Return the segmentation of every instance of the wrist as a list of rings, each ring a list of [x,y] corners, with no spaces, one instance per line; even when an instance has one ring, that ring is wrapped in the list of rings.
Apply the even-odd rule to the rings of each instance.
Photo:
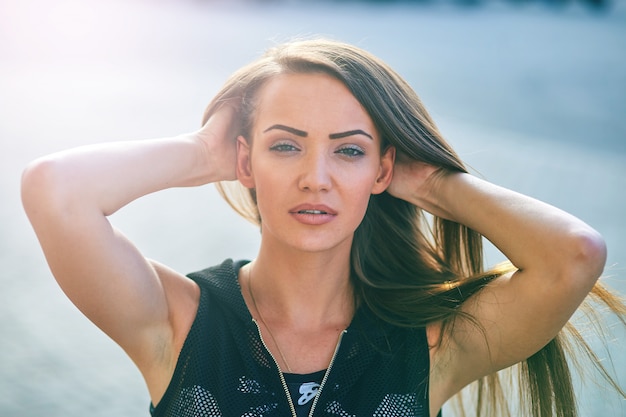
[[[460,188],[465,180],[464,176],[470,176],[468,174],[441,169],[437,169],[430,174],[426,181],[420,186],[415,188],[412,194],[411,201],[413,204],[438,217],[449,220],[456,221],[455,208],[459,201],[460,195]]]

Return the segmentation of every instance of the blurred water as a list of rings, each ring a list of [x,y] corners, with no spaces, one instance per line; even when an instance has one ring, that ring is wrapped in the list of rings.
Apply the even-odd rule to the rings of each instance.
[[[539,3],[513,5],[494,1],[478,8],[443,2],[428,6],[399,2],[381,4],[349,2],[321,3],[305,2],[231,3],[227,6],[207,1],[70,1],[0,0],[0,253],[0,353],[0,416],[72,416],[147,415],[148,396],[138,372],[120,349],[83,318],[55,285],[19,204],[19,175],[26,162],[40,155],[73,146],[104,141],[174,135],[197,127],[204,106],[230,72],[252,59],[272,43],[297,36],[321,34],[361,45],[392,64],[416,89],[448,138],[472,167],[491,180],[557,205],[588,221],[605,236],[609,249],[608,281],[626,293],[624,262],[626,258],[625,216],[626,164],[626,19],[623,2],[614,3],[614,9],[598,14],[577,3],[553,9]],[[148,255],[182,271],[190,271],[221,261],[224,257],[249,258],[255,255],[258,231],[234,215],[211,188],[171,190],[136,201],[112,219]],[[589,386],[579,388],[583,416],[626,416],[626,404],[605,388]],[[611,348],[618,377],[626,385],[626,356],[619,348],[626,336],[620,329]],[[500,260],[496,251],[489,251],[490,261]]]

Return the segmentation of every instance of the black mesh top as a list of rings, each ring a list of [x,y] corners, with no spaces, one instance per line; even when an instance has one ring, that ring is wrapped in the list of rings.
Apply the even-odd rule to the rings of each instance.
[[[284,380],[275,362],[261,341],[258,328],[245,304],[237,279],[238,269],[247,262],[227,260],[221,264],[189,275],[200,287],[201,293],[198,311],[182,349],[170,384],[159,404],[150,410],[153,417],[204,417],[233,416],[284,417],[293,415]],[[359,308],[342,338],[335,359],[313,402],[312,416],[428,417],[428,396],[429,353],[424,329],[408,329],[394,327],[379,320],[365,308]]]

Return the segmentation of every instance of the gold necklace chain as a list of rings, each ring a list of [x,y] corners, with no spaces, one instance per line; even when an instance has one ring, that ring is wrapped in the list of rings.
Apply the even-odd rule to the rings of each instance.
[[[265,321],[257,305],[253,292],[251,284],[251,267],[248,267],[247,280],[248,289],[254,308],[258,315],[262,323],[267,330],[273,342],[277,349],[279,354],[287,369],[288,373],[293,373],[287,361],[276,340],[270,328]]]

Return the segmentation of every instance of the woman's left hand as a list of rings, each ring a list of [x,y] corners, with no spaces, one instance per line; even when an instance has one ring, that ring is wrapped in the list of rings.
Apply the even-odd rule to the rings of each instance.
[[[395,197],[409,202],[429,212],[434,215],[445,218],[450,218],[450,213],[438,203],[437,194],[446,178],[450,173],[444,169],[427,163],[411,159],[403,154],[397,153],[394,166],[393,177],[391,182],[387,189],[388,193]]]

